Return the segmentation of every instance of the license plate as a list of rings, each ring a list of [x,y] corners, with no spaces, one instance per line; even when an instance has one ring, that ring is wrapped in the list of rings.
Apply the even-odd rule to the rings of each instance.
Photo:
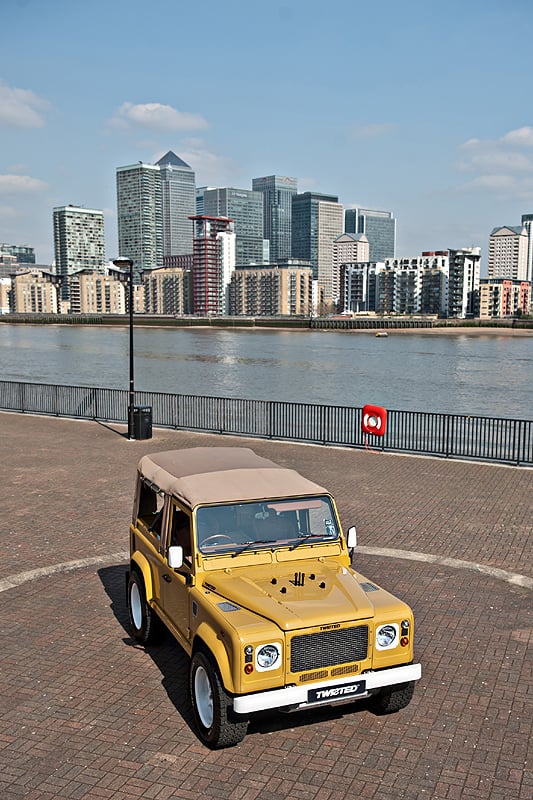
[[[308,690],[308,703],[324,702],[345,699],[365,693],[366,689],[365,680],[354,682],[354,683],[323,687],[315,689]]]

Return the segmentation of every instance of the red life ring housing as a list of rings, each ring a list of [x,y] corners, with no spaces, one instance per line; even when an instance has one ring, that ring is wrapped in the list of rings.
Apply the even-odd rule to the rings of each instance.
[[[387,416],[387,410],[384,408],[379,406],[367,404],[363,407],[362,414],[362,420],[361,425],[363,433],[384,436],[386,430]]]

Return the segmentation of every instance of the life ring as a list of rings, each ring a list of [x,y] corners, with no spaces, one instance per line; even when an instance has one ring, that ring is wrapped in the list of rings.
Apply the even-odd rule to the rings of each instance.
[[[367,404],[363,407],[362,414],[362,420],[361,425],[363,433],[384,436],[386,430],[387,416],[387,410],[384,408],[379,406]]]

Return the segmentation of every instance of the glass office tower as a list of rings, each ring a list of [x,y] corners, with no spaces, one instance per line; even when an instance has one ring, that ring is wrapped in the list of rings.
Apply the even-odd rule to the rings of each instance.
[[[396,220],[391,212],[360,208],[345,210],[345,232],[350,233],[364,233],[368,238],[370,250],[369,262],[383,262],[386,258],[395,258],[396,236]]]
[[[190,218],[196,213],[196,201],[195,174],[191,167],[173,152],[169,151],[155,163],[160,168],[161,178],[161,196],[163,239],[163,256],[192,254],[193,228]]]
[[[213,189],[206,189],[203,194],[203,212],[205,216],[224,218],[229,218],[233,220],[236,239],[236,264],[243,265],[263,262],[263,197],[261,193],[249,190],[230,188],[217,188]]]
[[[297,192],[297,182],[295,178],[274,175],[252,179],[252,189],[263,194],[263,237],[270,242],[270,260],[275,263],[282,259],[287,259],[291,257],[292,247],[291,229],[292,225],[292,198]]]
[[[139,162],[132,165],[116,168],[118,239],[119,255],[133,260],[134,283],[141,283],[141,270],[163,266],[163,223],[161,189],[161,171],[159,166]]]

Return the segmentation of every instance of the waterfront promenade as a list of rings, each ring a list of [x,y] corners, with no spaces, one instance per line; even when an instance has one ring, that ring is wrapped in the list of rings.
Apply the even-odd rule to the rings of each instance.
[[[264,797],[303,800],[458,798],[529,800],[533,796],[532,567],[533,470],[520,468],[155,429],[151,441],[127,442],[123,426],[0,412],[2,509],[0,692],[0,793],[2,800],[190,799],[251,800]],[[422,675],[410,707],[391,717],[374,717],[362,705],[255,718],[243,743],[229,750],[210,752],[196,738],[187,693],[187,660],[171,638],[148,650],[135,644],[127,631],[124,583],[127,540],[136,463],[147,452],[207,444],[246,445],[328,487],[335,494],[344,526],[357,524],[359,544],[354,559],[357,569],[407,600],[415,610],[416,658],[422,662]]]

